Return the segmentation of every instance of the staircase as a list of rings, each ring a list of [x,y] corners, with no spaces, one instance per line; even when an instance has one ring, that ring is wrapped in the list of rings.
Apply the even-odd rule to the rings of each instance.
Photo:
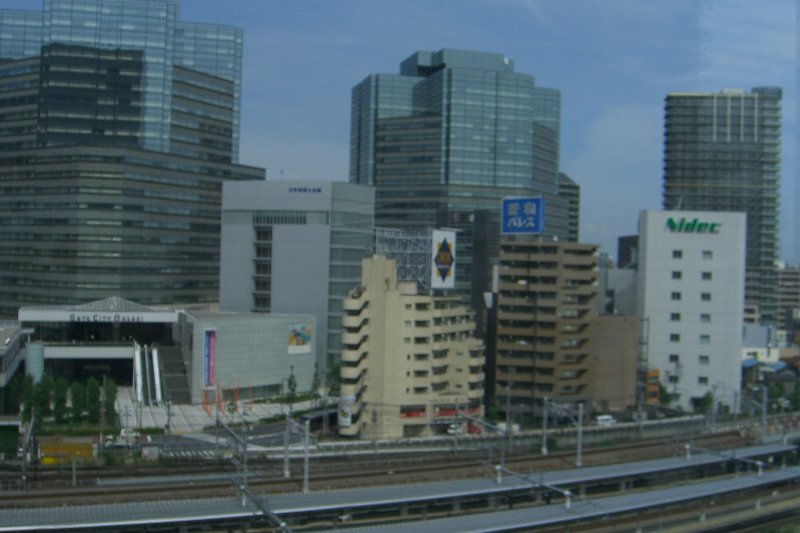
[[[162,346],[158,348],[161,361],[162,376],[166,397],[174,404],[191,404],[191,396],[184,364],[180,349],[181,348],[168,346]]]

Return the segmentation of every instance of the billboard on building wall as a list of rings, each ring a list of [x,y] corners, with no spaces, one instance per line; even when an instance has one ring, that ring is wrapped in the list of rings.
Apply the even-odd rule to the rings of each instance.
[[[455,231],[436,230],[432,230],[431,284],[431,288],[437,289],[450,288],[454,288],[455,284],[456,239]]]
[[[215,377],[215,342],[216,332],[213,328],[204,330],[203,355],[203,367],[204,385],[207,387],[213,386]]]
[[[501,225],[501,234],[505,235],[522,234],[542,235],[544,228],[544,206],[542,197],[514,197],[512,198],[504,198],[502,202]]]
[[[288,335],[288,354],[300,354],[311,353],[312,327],[307,323],[300,323],[291,325]]]
[[[352,414],[356,398],[353,396],[342,396],[339,401],[338,418],[338,427],[352,427]]]

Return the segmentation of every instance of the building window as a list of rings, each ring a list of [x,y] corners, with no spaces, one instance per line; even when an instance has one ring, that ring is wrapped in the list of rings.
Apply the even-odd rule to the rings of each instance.
[[[701,293],[701,300],[704,301],[710,301],[712,300],[711,293]]]
[[[699,337],[699,340],[701,344],[709,344],[710,342],[710,335],[705,334],[701,334]]]
[[[672,271],[672,273],[671,275],[673,280],[680,280],[682,277],[682,272],[680,271]]]
[[[681,316],[680,313],[671,313],[670,316],[670,320],[673,321],[679,321],[681,320]]]
[[[704,260],[708,260],[713,258],[713,251],[709,250],[703,250],[702,253],[702,257]]]
[[[680,334],[675,333],[671,333],[669,337],[670,342],[679,342],[680,340]]]
[[[704,323],[712,322],[711,321],[711,315],[706,313],[704,313],[700,315],[700,321]]]
[[[672,257],[675,259],[681,259],[682,257],[682,250],[673,250],[672,253]]]
[[[704,376],[699,376],[698,379],[698,384],[703,385],[707,385],[708,383],[708,377]]]
[[[712,278],[712,273],[708,271],[705,271],[701,273],[701,279],[704,280],[711,280]]]
[[[710,359],[708,355],[701,355],[698,357],[699,363],[699,364],[704,365],[708,365],[710,361]]]
[[[679,355],[677,354],[670,354],[669,357],[669,362],[672,363],[678,363],[679,361]]]
[[[679,292],[672,292],[671,295],[671,299],[677,301],[681,300],[681,293]]]

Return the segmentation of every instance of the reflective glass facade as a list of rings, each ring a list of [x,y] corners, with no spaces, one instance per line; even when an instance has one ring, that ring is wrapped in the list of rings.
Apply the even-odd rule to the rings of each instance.
[[[0,318],[14,318],[22,305],[73,305],[117,295],[148,305],[208,304],[219,301],[220,209],[223,180],[263,180],[265,170],[231,164],[237,160],[242,31],[234,27],[178,21],[179,0],[44,0],[42,12],[0,10]]]
[[[142,96],[142,129],[140,147],[151,150],[171,151],[171,138],[174,69],[179,66],[229,81],[227,102],[231,140],[230,161],[238,161],[238,136],[242,51],[242,29],[228,26],[177,21],[180,0],[44,0],[42,12],[0,10],[0,59],[19,59],[39,55],[42,45],[56,43],[103,49],[120,49],[140,51],[143,57]]]
[[[774,322],[777,318],[777,294],[776,265],[778,246],[781,129],[781,88],[761,87],[750,90],[727,90],[717,93],[672,93],[667,96],[665,110],[664,209],[743,212],[747,214],[745,299],[747,304],[758,306],[764,322]]]
[[[224,180],[263,180],[263,169],[213,163],[140,149],[109,147],[56,147],[0,153],[0,318],[14,318],[20,306],[51,304],[63,305],[87,302],[115,295],[147,305],[217,302],[218,298],[221,187]]]
[[[419,51],[401,63],[399,74],[372,74],[352,89],[350,182],[376,186],[376,225],[387,227],[449,227],[458,229],[458,248],[461,261],[457,261],[456,285],[461,294],[470,294],[474,308],[482,308],[482,293],[488,288],[492,265],[498,263],[500,198],[515,196],[545,196],[545,235],[569,239],[568,202],[559,195],[558,179],[559,169],[560,91],[536,86],[534,76],[514,72],[513,62],[499,54],[448,49],[435,52]]]

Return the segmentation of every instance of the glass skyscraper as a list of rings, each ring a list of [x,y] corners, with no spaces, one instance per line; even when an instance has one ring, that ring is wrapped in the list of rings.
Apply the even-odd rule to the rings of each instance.
[[[242,47],[242,29],[224,25],[192,23],[178,20],[180,0],[44,0],[42,12],[7,10],[0,11],[0,60],[20,59],[39,55],[41,47],[54,43],[106,50],[136,50],[142,53],[143,68],[141,84],[142,104],[142,123],[141,148],[166,152],[177,142],[171,130],[178,127],[173,120],[174,92],[181,87],[181,76],[175,67],[182,67],[225,80],[233,86],[223,91],[229,92],[233,102],[230,120],[231,147],[228,151],[235,163],[238,157],[238,135]],[[205,101],[196,99],[213,108],[216,86],[210,81]],[[186,106],[176,105],[178,114]]]
[[[781,88],[759,87],[749,91],[730,89],[715,93],[671,93],[666,97],[665,116],[664,187],[664,209],[743,212],[747,214],[745,299],[747,305],[757,305],[763,322],[774,323],[777,317],[777,293],[776,264],[778,248],[781,132]]]
[[[44,0],[42,11],[0,10],[0,318],[15,317],[20,305],[75,304],[117,295],[145,305],[218,302],[221,187],[224,180],[262,179],[265,170],[237,165],[242,45],[242,30],[235,27],[179,21],[179,0]]]
[[[482,308],[482,293],[488,290],[492,264],[498,264],[500,199],[513,196],[545,196],[545,235],[567,239],[568,201],[559,197],[558,177],[559,168],[560,92],[536,86],[533,76],[514,72],[513,62],[499,54],[449,49],[436,52],[419,51],[401,63],[399,74],[372,74],[352,89],[350,182],[376,186],[376,226],[407,228],[418,227],[448,227],[458,229],[456,289],[470,296],[474,308]]]

